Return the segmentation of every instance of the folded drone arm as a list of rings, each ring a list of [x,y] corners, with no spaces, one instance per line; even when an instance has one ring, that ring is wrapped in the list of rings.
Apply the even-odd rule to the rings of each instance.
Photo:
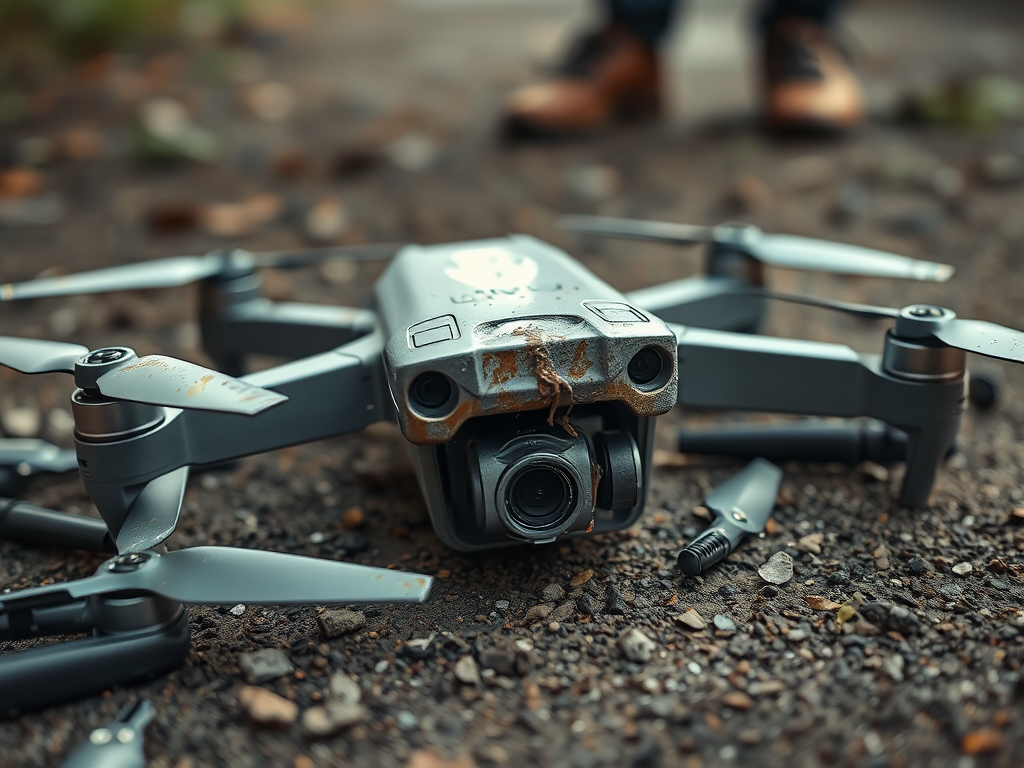
[[[908,507],[925,505],[938,467],[957,434],[964,404],[964,383],[962,378],[938,382],[924,382],[895,377],[882,370],[879,356],[858,354],[847,346],[755,336],[692,328],[676,328],[679,362],[679,404],[692,407],[824,416],[876,418],[902,430],[908,434],[907,469],[899,501]]]
[[[81,473],[89,495],[112,531],[119,531],[140,488],[153,479],[186,466],[215,464],[257,453],[353,432],[387,416],[380,379],[382,339],[378,332],[338,349],[247,376],[245,381],[288,395],[288,400],[253,417],[209,411],[166,409],[163,422],[137,437],[107,442],[86,442],[76,438]]]
[[[255,299],[228,306],[214,313],[204,313],[200,323],[204,348],[217,364],[220,370],[236,375],[244,374],[244,360],[246,355],[259,354],[299,359],[339,347],[372,333],[376,325],[376,315],[370,310],[295,303],[278,303],[263,299]]]
[[[763,322],[765,310],[765,300],[752,292],[750,282],[727,276],[700,276],[670,282],[631,292],[626,295],[628,301],[635,306],[653,314],[666,322],[695,327],[734,331],[752,331],[758,329]]]

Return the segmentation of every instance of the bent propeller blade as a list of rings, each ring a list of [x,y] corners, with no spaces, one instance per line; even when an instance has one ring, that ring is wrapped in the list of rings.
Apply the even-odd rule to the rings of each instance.
[[[190,469],[186,466],[150,481],[132,504],[120,529],[110,531],[116,538],[116,545],[118,553],[142,551],[158,546],[172,534],[177,524]]]
[[[19,283],[10,283],[0,286],[0,301],[53,297],[128,290],[155,289],[181,286],[215,275],[221,268],[221,261],[218,257],[202,256],[181,256],[130,264],[64,276],[32,280]]]
[[[559,218],[557,223],[560,228],[584,234],[658,241],[680,244],[693,244],[711,242],[714,237],[714,231],[711,227],[613,217],[580,215],[567,215]]]
[[[741,249],[749,252],[751,256],[769,265],[783,268],[829,272],[841,274],[941,282],[948,281],[955,271],[951,265],[918,260],[881,251],[847,244],[789,235],[764,234],[741,245]]]
[[[56,372],[74,373],[76,361],[90,351],[85,346],[61,342],[11,337],[0,337],[0,364],[25,374],[38,374]]]
[[[287,397],[225,374],[174,358],[153,354],[105,373],[96,380],[97,389],[108,397],[168,407],[229,412],[253,415],[286,401]]]

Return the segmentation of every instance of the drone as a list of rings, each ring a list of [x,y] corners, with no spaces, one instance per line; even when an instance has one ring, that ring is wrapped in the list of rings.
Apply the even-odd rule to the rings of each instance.
[[[28,684],[0,699],[0,711],[35,707],[171,668],[188,653],[184,603],[307,603],[423,600],[430,588],[429,577],[274,553],[209,546],[169,552],[163,544],[175,530],[190,469],[361,430],[372,423],[392,419],[402,430],[435,533],[449,548],[469,552],[526,544],[538,545],[629,528],[642,514],[652,467],[655,419],[675,407],[750,411],[845,419],[842,423],[807,420],[765,428],[684,436],[681,448],[756,459],[706,498],[715,515],[711,526],[680,553],[679,567],[688,576],[702,573],[765,527],[783,474],[771,461],[903,461],[906,468],[897,500],[905,507],[925,506],[941,463],[955,442],[965,405],[966,352],[1024,363],[1024,333],[987,322],[960,319],[951,310],[925,304],[892,309],[775,292],[765,287],[764,265],[940,282],[952,277],[951,266],[732,224],[702,227],[576,216],[561,224],[581,233],[707,244],[706,274],[622,294],[558,248],[526,235],[397,249],[375,287],[373,310],[272,302],[261,296],[259,266],[300,266],[328,258],[360,258],[342,250],[312,256],[251,253],[233,249],[0,286],[0,301],[199,283],[201,340],[217,371],[158,354],[140,358],[126,346],[95,349],[59,342],[0,337],[0,364],[27,374],[62,372],[74,376],[74,440],[78,471],[102,521],[49,512],[19,501],[0,511],[0,535],[97,549],[116,555],[88,579],[0,594],[0,640],[97,629],[93,638],[0,656],[0,678],[21,671],[19,680],[60,679],[54,689]],[[845,345],[758,336],[769,301],[792,302],[887,323],[878,354],[860,354]],[[104,660],[138,642],[135,669],[112,681]],[[284,364],[246,375],[247,358],[259,354],[286,358]]]

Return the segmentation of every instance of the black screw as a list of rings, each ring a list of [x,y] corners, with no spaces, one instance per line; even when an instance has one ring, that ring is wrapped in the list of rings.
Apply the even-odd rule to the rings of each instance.
[[[654,347],[645,347],[635,354],[627,366],[627,374],[634,383],[642,385],[648,384],[658,378],[662,371],[664,363],[661,355]]]
[[[127,356],[128,351],[121,348],[104,348],[90,353],[86,358],[85,362],[88,364],[103,364],[113,362],[121,359]]]
[[[410,388],[410,397],[417,409],[428,415],[436,415],[440,412],[445,410],[452,395],[452,385],[450,380],[442,374],[437,372],[425,372],[414,379]]]
[[[144,552],[131,552],[120,555],[112,560],[108,566],[108,570],[115,573],[122,573],[134,571],[151,558],[150,553]]]

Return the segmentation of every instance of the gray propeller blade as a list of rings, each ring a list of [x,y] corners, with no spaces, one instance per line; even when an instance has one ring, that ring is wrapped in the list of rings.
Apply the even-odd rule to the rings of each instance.
[[[185,285],[217,274],[222,268],[222,259],[218,256],[182,256],[131,264],[65,276],[39,279],[0,286],[0,301],[64,296],[102,292],[171,287]]]
[[[369,602],[423,602],[429,593],[433,578],[428,576],[355,564],[274,552],[226,547],[207,546],[180,550],[161,555],[153,551],[129,553],[107,561],[91,577],[0,595],[0,615],[6,610],[16,610],[19,602],[38,604],[39,599],[52,594],[75,600],[111,593],[135,591],[159,595],[173,601],[203,605],[243,604],[264,605],[333,604]]]
[[[986,321],[968,320],[955,318],[939,325],[934,329],[934,335],[943,342],[953,347],[990,357],[1024,364],[1024,332]]]
[[[752,294],[775,300],[838,311],[864,319],[876,320],[887,319],[896,319],[900,317],[900,310],[872,305],[862,304],[794,294],[789,294],[757,289],[752,289]]]
[[[947,282],[956,270],[950,265],[918,260],[881,251],[847,244],[789,235],[764,234],[743,244],[743,249],[756,259],[768,265],[791,269],[825,271],[842,274],[942,282]]]
[[[144,732],[156,713],[153,706],[147,699],[135,704],[124,707],[117,713],[114,721],[105,726],[92,731],[87,741],[76,749],[63,764],[61,768],[145,768],[147,763],[143,744]]]
[[[96,387],[103,394],[112,398],[176,408],[220,411],[253,415],[288,400],[286,396],[248,383],[242,380],[179,359],[156,355],[151,355],[114,369],[96,379]]]
[[[119,553],[143,551],[157,546],[172,534],[176,526],[190,469],[186,466],[150,481],[131,506],[119,531],[111,532],[116,535],[116,546]]]
[[[726,225],[714,228],[680,224],[597,216],[564,216],[558,224],[565,229],[588,234],[660,241],[683,245],[714,242],[728,244],[765,264],[784,268],[821,271],[843,274],[945,282],[954,274],[954,268],[949,265],[913,259],[868,248],[797,236],[766,234],[754,226]]]
[[[68,472],[78,468],[77,455],[73,449],[63,449],[40,439],[18,438],[2,438],[0,442],[0,467],[15,467],[20,475],[27,476],[41,471],[56,473]]]
[[[234,270],[262,267],[293,268],[310,265],[333,259],[346,259],[356,261],[374,261],[391,258],[400,246],[395,244],[333,247],[266,252],[254,254],[240,250],[211,254],[204,256],[180,256],[124,265],[64,276],[0,285],[0,302],[13,300],[132,290],[167,288],[181,286]]]
[[[723,515],[732,523],[750,533],[762,531],[774,505],[782,477],[782,469],[764,459],[755,459],[742,470],[712,492],[706,497],[705,504],[708,508]],[[742,512],[742,520],[735,512]]]
[[[68,343],[11,337],[0,337],[0,364],[26,374],[38,374],[54,372],[74,373],[75,362],[90,351],[85,347]]]
[[[584,234],[658,241],[683,245],[714,242],[714,228],[710,227],[602,216],[576,215],[567,215],[559,218],[557,223],[560,228]]]

